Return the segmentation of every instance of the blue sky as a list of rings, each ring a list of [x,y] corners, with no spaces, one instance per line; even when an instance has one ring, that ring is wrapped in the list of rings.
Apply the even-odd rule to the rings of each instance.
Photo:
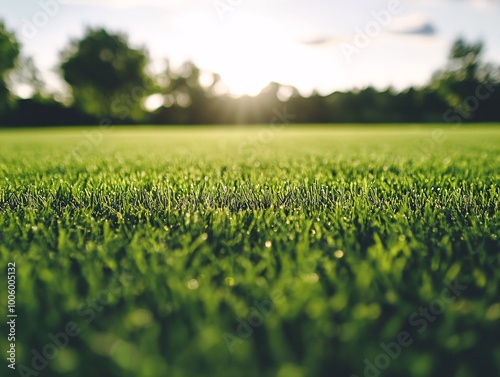
[[[500,0],[352,0],[91,0],[25,0],[17,2],[0,0],[0,18],[20,36],[25,55],[32,55],[51,88],[60,89],[61,85],[54,71],[57,64],[59,52],[67,45],[69,39],[82,36],[86,26],[103,26],[114,31],[122,31],[128,34],[133,46],[146,45],[153,61],[152,70],[161,70],[165,57],[175,65],[189,59],[205,70],[220,73],[228,91],[236,94],[255,94],[270,81],[295,86],[306,95],[315,89],[323,93],[371,85],[381,88],[392,86],[399,89],[411,85],[422,85],[429,79],[433,71],[443,66],[453,40],[460,36],[472,41],[480,39],[487,43],[486,59],[500,64]],[[361,34],[370,32],[369,36],[360,45]]]

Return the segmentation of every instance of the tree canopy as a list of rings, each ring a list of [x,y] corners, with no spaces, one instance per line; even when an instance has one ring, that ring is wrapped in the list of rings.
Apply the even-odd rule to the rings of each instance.
[[[145,71],[148,61],[147,52],[143,49],[135,49],[130,47],[126,36],[121,34],[112,34],[103,29],[88,29],[84,37],[79,40],[72,40],[69,45],[61,54],[62,61],[60,67],[64,78],[71,88],[75,106],[89,114],[100,117],[113,117],[125,119],[138,113],[150,83]]]
[[[14,34],[10,32],[6,29],[4,25],[0,20],[0,112],[5,111],[8,105],[10,93],[7,83],[7,75],[16,65],[20,50],[20,47]]]

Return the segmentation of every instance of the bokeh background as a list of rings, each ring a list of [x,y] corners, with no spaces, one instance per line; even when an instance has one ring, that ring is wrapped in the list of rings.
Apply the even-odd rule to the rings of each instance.
[[[487,122],[500,120],[494,106],[499,100],[500,26],[500,2],[496,0],[386,1],[265,1],[193,0],[143,1],[45,0],[14,3],[1,0],[1,65],[0,124],[4,126],[92,124],[111,121],[115,124],[142,123],[167,124],[222,124],[267,123],[272,117],[272,110],[284,102],[298,123],[365,122],[455,122],[462,121]],[[450,108],[456,110],[443,116]]]

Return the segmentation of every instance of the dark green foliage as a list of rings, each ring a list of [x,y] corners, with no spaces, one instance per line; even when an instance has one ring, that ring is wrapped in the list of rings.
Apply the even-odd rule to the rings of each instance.
[[[454,43],[450,52],[448,64],[444,70],[439,71],[434,74],[431,84],[431,88],[435,89],[450,107],[459,107],[465,113],[471,113],[471,110],[467,108],[466,99],[471,96],[476,97],[481,101],[483,93],[489,92],[484,90],[478,92],[478,88],[486,86],[495,89],[490,89],[496,99],[489,98],[487,106],[492,102],[498,102],[498,84],[500,77],[500,67],[495,67],[490,64],[484,63],[482,58],[484,46],[481,42],[469,44],[461,38]],[[470,114],[469,118],[473,118],[474,114]],[[483,103],[483,111],[486,104]]]
[[[124,35],[108,33],[105,29],[89,29],[84,37],[80,40],[73,40],[70,45],[62,54],[61,70],[64,78],[71,87],[76,106],[94,116],[125,119],[134,117],[141,113],[141,102],[147,94],[150,85],[145,70],[147,60],[146,51],[130,48]]]
[[[0,20],[0,115],[5,111],[8,105],[10,93],[6,81],[6,75],[15,67],[17,59],[19,55],[19,45],[13,33],[9,32]]]

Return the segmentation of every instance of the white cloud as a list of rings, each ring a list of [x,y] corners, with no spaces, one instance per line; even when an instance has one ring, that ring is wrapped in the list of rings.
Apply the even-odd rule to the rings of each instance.
[[[429,6],[448,5],[453,3],[456,4],[468,4],[473,7],[479,9],[491,9],[500,7],[500,0],[410,0],[409,3],[411,5],[422,5]]]
[[[379,37],[372,39],[377,40],[389,37],[393,40],[395,39],[391,37],[419,36],[430,37],[436,34],[436,28],[429,15],[424,13],[415,12],[395,17],[394,16],[387,28],[382,29]],[[330,35],[319,35],[308,38],[303,38],[299,40],[301,44],[312,47],[326,47],[343,43],[352,43],[354,38],[356,37],[356,34],[337,33],[333,33]]]
[[[126,9],[127,8],[141,7],[150,6],[167,7],[190,4],[197,2],[194,0],[65,0],[67,4],[72,4],[93,5],[114,8]]]
[[[436,30],[433,23],[428,15],[424,13],[418,13],[416,12],[396,17],[392,21],[390,27],[388,30],[390,32],[399,34],[416,35],[425,35],[430,36],[436,34]]]

